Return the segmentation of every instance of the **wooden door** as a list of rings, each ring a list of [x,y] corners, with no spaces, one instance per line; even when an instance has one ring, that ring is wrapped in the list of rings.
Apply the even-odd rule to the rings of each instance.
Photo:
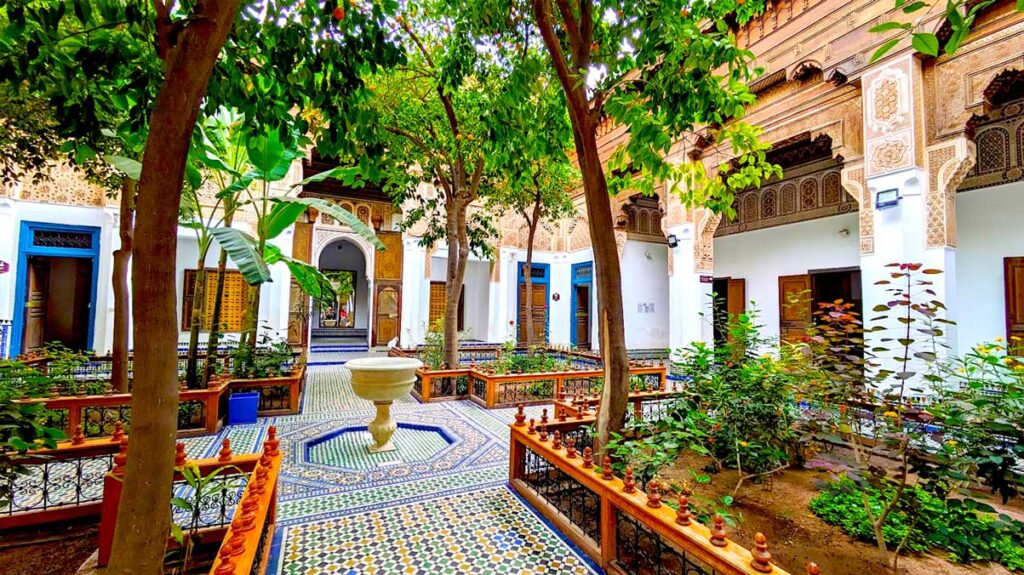
[[[574,286],[576,307],[575,314],[576,345],[580,348],[585,349],[589,349],[591,344],[590,339],[591,330],[590,315],[590,301],[591,299],[590,284],[578,284]]]
[[[745,280],[741,278],[737,279],[729,278],[727,286],[726,307],[729,315],[735,317],[745,312]]]
[[[790,342],[795,341],[804,336],[812,318],[811,303],[811,280],[808,274],[785,276],[779,276],[780,331],[780,337],[782,341]]]
[[[532,283],[532,298],[533,302],[532,319],[534,326],[534,343],[547,341],[546,327],[547,321],[547,294],[546,285],[541,283]],[[519,314],[518,329],[520,342],[526,342],[526,282],[521,282],[519,286]]]
[[[393,339],[399,336],[400,314],[400,284],[378,284],[375,298],[376,310],[374,332],[374,345],[385,345]]]
[[[1017,353],[1024,353],[1024,341],[1013,338],[1024,338],[1024,257],[1005,257],[1004,262],[1006,316],[1006,334],[1010,349]]]
[[[46,314],[49,286],[50,260],[40,257],[28,257],[24,319],[24,329],[22,341],[22,352],[35,350],[43,347],[45,339]]]

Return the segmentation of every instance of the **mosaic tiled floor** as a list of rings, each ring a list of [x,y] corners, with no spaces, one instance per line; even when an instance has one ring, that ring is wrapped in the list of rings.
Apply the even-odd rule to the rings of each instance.
[[[272,552],[271,572],[276,575],[503,574],[591,574],[599,572],[507,487],[508,427],[515,410],[485,410],[466,400],[422,405],[407,397],[391,408],[401,427],[394,438],[399,453],[370,455],[362,447],[370,441],[364,425],[373,417],[373,405],[354,396],[343,361],[368,354],[327,349],[312,349],[302,415],[263,419],[257,425],[227,427],[218,436],[189,439],[187,452],[194,458],[216,453],[222,437],[230,437],[236,453],[258,448],[268,425],[276,425],[285,459],[282,466],[277,530]],[[540,417],[540,408],[529,410],[528,417]]]

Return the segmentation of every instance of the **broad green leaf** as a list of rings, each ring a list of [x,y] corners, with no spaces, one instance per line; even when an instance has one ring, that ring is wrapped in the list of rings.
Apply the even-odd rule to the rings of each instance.
[[[319,198],[282,198],[278,200],[282,203],[300,203],[306,206],[311,207],[329,215],[350,228],[356,233],[372,244],[378,250],[384,250],[385,246],[376,235],[372,229],[361,221],[352,213],[329,201]]]
[[[903,7],[902,10],[905,13],[909,14],[917,11],[928,6],[927,2],[921,1],[916,1],[912,3]]]
[[[347,185],[354,185],[361,179],[361,171],[358,167],[352,166],[337,166],[335,168],[321,172],[303,180],[293,187],[303,186],[312,183],[320,182],[330,178],[340,180]]]
[[[185,167],[185,177],[186,181],[191,188],[197,192],[201,188],[203,179],[200,170],[195,166],[193,162],[187,161]]]
[[[897,37],[891,39],[882,44],[874,53],[871,58],[869,63],[873,63],[877,61],[887,54],[900,40],[901,38],[897,36]]]
[[[227,253],[249,285],[258,285],[272,280],[269,269],[262,255],[257,252],[255,239],[243,232],[234,228],[219,227],[211,229],[210,233]]]
[[[141,174],[142,164],[133,159],[117,155],[108,154],[104,156],[105,161],[118,170],[122,172],[128,177],[136,181],[141,178]]]
[[[914,33],[912,36],[912,47],[920,53],[932,56],[938,56],[939,46],[939,42],[936,36],[930,33]]]
[[[265,233],[268,240],[276,237],[293,225],[296,221],[309,207],[300,203],[287,201],[275,202],[275,203],[265,218]]]
[[[869,33],[881,33],[894,30],[901,29],[908,29],[910,25],[908,24],[903,24],[896,22],[885,22],[869,29]]]
[[[252,135],[247,138],[245,144],[249,160],[255,169],[258,179],[269,181],[276,181],[269,178],[275,171],[285,158],[286,150],[276,130],[271,130],[266,134]]]

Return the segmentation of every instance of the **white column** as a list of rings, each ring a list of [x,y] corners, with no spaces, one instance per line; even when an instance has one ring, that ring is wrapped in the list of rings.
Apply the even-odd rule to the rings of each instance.
[[[402,284],[400,346],[405,347],[412,347],[423,341],[423,327],[421,317],[421,308],[423,304],[423,291],[425,287],[429,298],[429,281],[424,277],[425,271],[425,249],[418,244],[418,238],[408,237],[404,239]]]
[[[669,304],[670,319],[669,324],[671,349],[675,351],[695,341],[711,341],[713,335],[711,326],[708,320],[712,313],[712,283],[701,280],[713,277],[712,271],[699,271],[699,263],[697,259],[695,224],[686,223],[669,228],[668,233],[676,237],[679,245],[670,249]]]

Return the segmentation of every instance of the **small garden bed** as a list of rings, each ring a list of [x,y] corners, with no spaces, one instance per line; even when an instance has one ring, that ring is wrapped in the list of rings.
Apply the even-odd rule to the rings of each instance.
[[[866,334],[852,305],[839,301],[822,305],[805,337],[794,343],[773,341],[761,336],[755,310],[729,319],[722,325],[729,338],[713,348],[698,341],[679,352],[680,361],[672,367],[688,379],[680,394],[669,401],[658,417],[632,421],[606,444],[617,475],[629,468],[640,484],[655,480],[671,492],[687,494],[698,516],[723,515],[747,545],[756,531],[792,544],[772,551],[782,565],[794,571],[810,558],[820,563],[825,573],[967,573],[966,564],[978,564],[981,572],[1024,571],[1024,377],[1024,361],[1015,342],[995,341],[979,345],[961,356],[942,355],[943,307],[929,291],[931,271],[914,264],[892,265],[890,301],[872,310],[881,328]]]

